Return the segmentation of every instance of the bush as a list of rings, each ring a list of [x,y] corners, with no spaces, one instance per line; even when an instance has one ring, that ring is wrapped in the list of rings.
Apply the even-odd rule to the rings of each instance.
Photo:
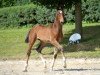
[[[44,6],[38,6],[34,4],[27,4],[29,5],[19,6],[8,7],[0,9],[0,28],[3,27],[14,27],[27,26],[28,23],[28,25],[31,24],[33,25],[38,23],[45,24],[52,22],[53,22],[55,15],[56,10],[54,9],[49,9]],[[100,20],[100,13],[99,15],[100,9],[100,5],[99,0],[87,0],[85,3],[83,0],[82,4],[83,2],[82,7],[83,21],[95,22],[99,22]],[[73,22],[71,23],[75,22],[75,9],[73,6],[72,8],[68,10],[66,9],[64,10],[65,16],[65,22]]]
[[[28,10],[33,8],[33,9],[37,6],[34,5],[30,6],[32,5],[28,5],[23,7],[21,6],[9,7],[0,9],[0,27],[9,27],[7,26],[13,27],[17,27],[21,25],[19,24],[23,19],[24,21],[26,17],[27,12]],[[23,18],[19,16],[21,12],[25,15],[22,15],[25,16],[25,17],[23,17]]]
[[[14,27],[25,26],[26,25],[27,27],[27,24],[33,24],[40,23],[45,24],[49,22],[52,22],[54,19],[55,9],[47,9],[46,7],[42,6],[37,6],[33,4],[29,4],[31,5],[20,6],[8,7],[0,9],[0,27]]]
[[[85,2],[83,2],[82,11],[83,9],[83,19],[84,21],[95,22],[99,22],[100,20],[100,13],[99,15],[100,11],[100,0],[88,0]]]

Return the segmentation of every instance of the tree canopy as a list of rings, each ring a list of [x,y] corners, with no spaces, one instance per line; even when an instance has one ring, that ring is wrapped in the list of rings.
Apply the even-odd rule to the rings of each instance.
[[[73,4],[77,2],[80,2],[82,0],[0,0],[0,7],[6,7],[18,5],[22,5],[30,3],[34,2],[33,3],[37,4],[46,5],[44,6],[55,8],[59,6],[64,7],[69,7]]]
[[[34,3],[47,6],[48,7],[57,8],[61,7],[62,8],[68,7],[68,8],[72,6],[74,4],[78,2],[81,2],[81,0],[32,0]]]

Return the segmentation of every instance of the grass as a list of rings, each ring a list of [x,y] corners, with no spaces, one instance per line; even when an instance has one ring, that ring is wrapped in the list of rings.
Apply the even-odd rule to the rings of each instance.
[[[83,23],[83,38],[84,38],[82,42],[81,40],[81,43],[76,45],[66,46],[68,42],[68,37],[69,39],[70,35],[74,33],[74,25],[70,25],[69,22],[67,25],[67,23],[63,26],[64,38],[61,44],[62,45],[64,46],[65,52],[66,57],[71,58],[81,58],[85,57],[92,58],[99,58],[100,56],[100,23],[90,23],[92,24]],[[25,57],[27,48],[28,46],[25,42],[24,44],[24,40],[28,31],[31,28],[21,28],[19,29],[16,28],[12,29],[6,29],[4,30],[0,29],[0,59],[23,59]],[[52,46],[48,46],[43,49],[43,53],[45,54],[44,56],[48,58],[52,57],[53,48]],[[38,58],[38,53],[34,50],[32,50],[31,58]],[[35,48],[37,45],[38,41],[37,41],[34,46]],[[59,56],[61,56],[60,54]]]

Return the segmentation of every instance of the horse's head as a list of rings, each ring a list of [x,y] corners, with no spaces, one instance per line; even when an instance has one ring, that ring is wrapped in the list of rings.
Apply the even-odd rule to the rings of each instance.
[[[57,19],[61,22],[59,23],[63,23],[64,22],[64,18],[62,10],[58,10],[56,15]]]

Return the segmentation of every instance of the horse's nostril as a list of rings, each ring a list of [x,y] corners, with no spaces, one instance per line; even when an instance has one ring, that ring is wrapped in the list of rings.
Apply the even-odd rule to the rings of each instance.
[[[64,20],[61,20],[61,23],[64,23]]]
[[[64,24],[64,22],[61,22],[61,24]]]

